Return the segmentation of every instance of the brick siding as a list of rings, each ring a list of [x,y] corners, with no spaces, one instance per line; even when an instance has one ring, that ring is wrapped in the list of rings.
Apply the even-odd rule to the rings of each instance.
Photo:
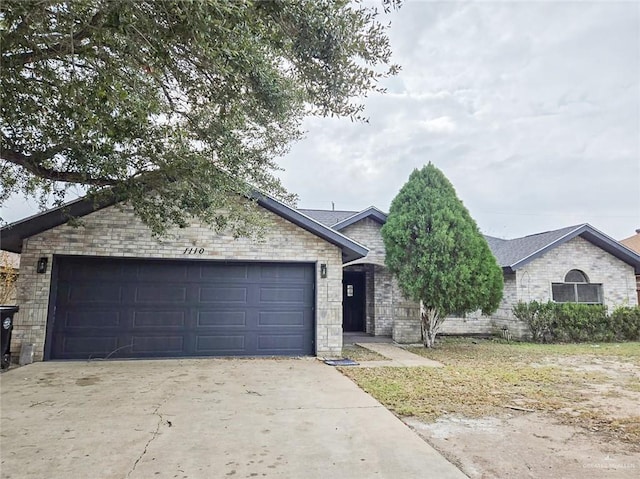
[[[341,252],[338,247],[300,228],[271,212],[263,210],[267,223],[264,236],[259,240],[247,238],[235,238],[228,232],[216,233],[206,226],[195,221],[188,228],[172,230],[162,238],[154,238],[147,227],[135,216],[130,208],[115,206],[97,211],[83,218],[81,227],[62,225],[26,239],[23,244],[17,288],[17,296],[20,312],[16,315],[11,351],[18,352],[22,343],[35,343],[35,359],[40,361],[43,357],[49,300],[53,254],[168,259],[266,261],[288,261],[316,263],[316,352],[318,356],[337,357],[342,350],[342,267]],[[45,274],[36,274],[36,264],[39,257],[48,257],[49,265]],[[183,254],[186,248],[203,248],[203,254],[196,256]],[[320,278],[319,267],[321,263],[327,264],[327,278]]]

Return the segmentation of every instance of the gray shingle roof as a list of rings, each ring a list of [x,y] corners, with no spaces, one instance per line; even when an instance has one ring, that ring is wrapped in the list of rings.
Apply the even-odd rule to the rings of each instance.
[[[556,230],[539,233],[519,238],[506,240],[485,235],[487,241],[492,252],[496,258],[500,266],[505,267],[509,267],[518,263],[537,252],[547,247],[561,238],[584,226],[585,225],[575,225]]]
[[[315,220],[327,226],[332,226],[337,223],[358,213],[357,211],[333,210],[304,209],[303,209],[298,209],[299,212],[310,217]]]
[[[581,237],[634,267],[637,274],[640,274],[640,255],[587,224],[581,224],[513,239],[503,239],[485,235],[486,240],[499,265],[506,271],[514,271],[550,250],[577,236]],[[386,215],[375,208],[371,207],[361,212],[301,209],[300,212],[318,221],[339,231],[344,226],[360,219],[365,216],[376,216],[377,220],[382,222],[386,221]]]

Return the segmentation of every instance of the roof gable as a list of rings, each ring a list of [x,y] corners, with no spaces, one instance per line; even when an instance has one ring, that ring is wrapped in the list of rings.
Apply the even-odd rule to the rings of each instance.
[[[367,208],[346,218],[332,226],[334,229],[339,231],[365,218],[369,218],[381,224],[386,223],[387,215],[380,210],[373,206]]]
[[[505,269],[514,271],[546,253],[546,252],[579,236],[635,268],[636,273],[640,273],[640,255],[639,255],[610,237],[588,224],[581,224],[560,229],[508,240],[485,236],[492,252],[500,265]]]
[[[75,200],[60,207],[43,212],[5,226],[0,229],[0,246],[4,250],[16,253],[20,253],[22,249],[22,243],[24,239],[66,223],[73,217],[81,217],[103,208],[114,205],[116,201],[98,204],[86,197]],[[262,207],[319,237],[339,247],[342,251],[343,261],[348,262],[366,256],[368,249],[364,246],[310,217],[296,210],[265,194],[254,191],[251,196]]]

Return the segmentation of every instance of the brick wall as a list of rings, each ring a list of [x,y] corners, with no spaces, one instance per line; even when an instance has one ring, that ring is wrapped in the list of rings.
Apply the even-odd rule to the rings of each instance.
[[[590,283],[603,283],[604,303],[610,311],[618,305],[637,305],[637,298],[634,268],[584,239],[580,237],[576,237],[546,253],[541,257],[535,259],[518,270],[518,300],[526,302],[534,300],[546,302],[552,298],[551,291],[551,284],[555,282],[563,282],[567,272],[573,269],[581,270],[587,275]]]
[[[420,343],[422,340],[420,314],[420,308],[419,303],[406,299],[402,294],[396,279],[394,277],[393,282],[393,314],[392,337],[395,342],[400,343]]]
[[[133,215],[131,209],[114,206],[97,211],[83,218],[83,226],[77,227],[62,225],[24,240],[20,266],[20,275],[17,285],[17,296],[20,312],[16,315],[11,351],[18,352],[22,343],[35,343],[35,360],[41,360],[43,355],[53,254],[147,258],[164,258],[206,260],[285,261],[327,263],[327,278],[320,278],[318,265],[316,269],[316,351],[318,356],[338,356],[342,347],[342,262],[339,248],[300,228],[267,210],[263,210],[268,224],[264,237],[260,240],[245,238],[234,239],[228,232],[215,233],[205,225],[195,222],[188,228],[171,230],[164,238],[154,238],[147,227]],[[43,256],[50,259],[46,274],[36,274],[36,262]],[[196,257],[184,255],[185,248],[204,248],[204,253]]]

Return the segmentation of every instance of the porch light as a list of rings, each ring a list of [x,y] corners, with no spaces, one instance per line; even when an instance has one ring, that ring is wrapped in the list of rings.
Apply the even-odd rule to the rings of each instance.
[[[320,274],[321,278],[326,278],[327,276],[327,265],[325,264],[321,264],[320,267]]]
[[[42,257],[38,259],[36,271],[40,274],[46,273],[48,261],[48,257]]]

